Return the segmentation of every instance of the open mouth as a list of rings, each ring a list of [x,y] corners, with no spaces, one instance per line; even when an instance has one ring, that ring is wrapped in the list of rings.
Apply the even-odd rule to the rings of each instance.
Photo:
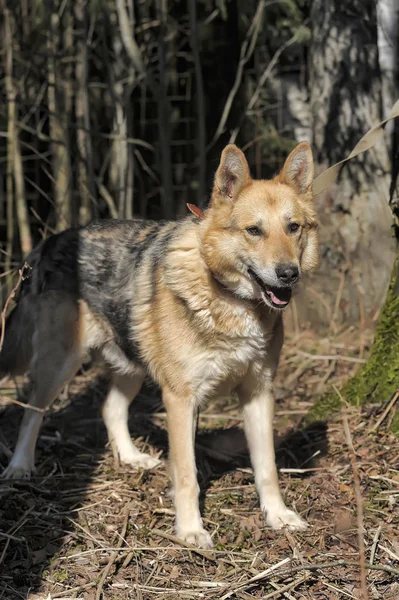
[[[287,306],[291,298],[292,294],[292,288],[282,287],[270,286],[265,283],[251,268],[248,268],[248,272],[251,277],[261,289],[262,295],[266,301],[268,303],[275,308],[282,309]]]

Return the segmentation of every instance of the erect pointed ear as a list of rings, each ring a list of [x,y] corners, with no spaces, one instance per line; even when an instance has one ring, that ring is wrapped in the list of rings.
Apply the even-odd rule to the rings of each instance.
[[[292,151],[286,160],[282,170],[279,175],[279,181],[293,187],[298,194],[303,195],[308,195],[311,199],[312,190],[312,186],[314,175],[314,166],[311,148],[307,142],[302,142]]]
[[[237,146],[230,144],[225,147],[222,153],[220,163],[215,176],[215,191],[218,195],[234,200],[237,196],[242,188],[250,179],[249,167],[246,159],[242,151]]]

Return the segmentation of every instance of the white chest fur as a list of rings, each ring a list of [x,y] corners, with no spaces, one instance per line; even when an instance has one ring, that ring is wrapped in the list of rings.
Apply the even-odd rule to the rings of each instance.
[[[248,319],[248,326],[237,335],[232,334],[228,335],[215,332],[214,339],[198,352],[193,353],[190,369],[193,374],[192,380],[192,387],[197,403],[203,403],[211,396],[229,394],[247,374],[250,367],[256,371],[263,364],[271,334],[263,329],[260,323],[253,319]]]

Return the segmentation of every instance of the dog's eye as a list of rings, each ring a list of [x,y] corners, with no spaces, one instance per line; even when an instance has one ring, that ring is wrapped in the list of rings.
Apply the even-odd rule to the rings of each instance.
[[[300,229],[300,225],[298,223],[292,222],[293,223],[289,223],[288,228],[290,233],[294,233],[298,231]]]
[[[262,233],[260,229],[256,226],[253,226],[246,228],[247,233],[248,233],[253,236],[258,236],[262,235]]]

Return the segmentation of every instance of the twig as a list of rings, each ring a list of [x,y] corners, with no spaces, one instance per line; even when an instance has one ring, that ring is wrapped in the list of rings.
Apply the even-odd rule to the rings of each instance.
[[[5,326],[7,309],[10,302],[15,296],[18,289],[21,284],[21,282],[30,277],[32,268],[26,261],[23,266],[19,271],[19,276],[18,280],[16,284],[11,291],[6,301],[3,309],[1,313],[1,321],[2,327],[0,339],[0,353],[2,350],[4,341],[5,333]]]
[[[329,329],[329,331],[334,331],[336,330],[335,325],[335,321],[337,317],[344,288],[346,275],[345,271],[342,271],[339,286],[337,292],[332,315],[330,322]]]
[[[281,46],[277,50],[270,61],[260,78],[257,86],[247,106],[239,123],[230,136],[229,143],[235,143],[243,121],[245,117],[251,111],[255,105],[261,92],[264,88],[266,81],[270,76],[282,53],[291,45],[297,41],[301,32],[299,29],[290,39]]]
[[[15,533],[24,525],[27,520],[28,515],[34,510],[35,506],[33,505],[26,510],[18,521],[7,531],[7,535],[10,536]],[[11,538],[8,537],[5,544],[4,548],[0,557],[0,565],[2,564],[5,558]]]
[[[356,461],[356,457],[348,422],[346,415],[343,415],[343,422],[346,440],[350,453],[351,462],[354,479],[355,493],[357,509],[358,535],[360,562],[360,577],[362,592],[362,596],[363,600],[368,600],[367,578],[365,564],[365,558],[364,529],[363,502],[360,487],[360,480]]]
[[[392,398],[387,407],[381,416],[372,428],[370,428],[370,431],[377,431],[382,423],[385,419],[398,399],[399,397],[399,388],[394,394]]]
[[[74,594],[84,590],[86,590],[92,587],[96,584],[95,580],[88,583],[84,584],[80,586],[73,587],[61,592],[56,591],[56,595],[57,599],[59,597],[68,596],[72,597],[71,594]]]
[[[356,600],[358,599],[354,596],[355,595],[349,593],[341,588],[339,588],[336,586],[331,584],[331,583],[324,581],[323,580],[323,585],[337,592],[342,595],[342,594],[346,597]]]
[[[382,528],[382,525],[380,524],[375,533],[372,544],[370,555],[370,564],[372,565],[374,562],[374,560],[378,543]]]
[[[0,531],[0,537],[4,537],[4,538],[19,542],[20,543],[21,543],[26,540],[22,539],[24,538],[19,538],[14,536]]]
[[[341,566],[348,566],[359,567],[359,563],[356,561],[339,560],[334,562],[314,564],[312,565],[301,565],[292,567],[281,571],[274,572],[269,576],[278,577],[289,576],[296,572],[304,570],[308,570],[312,571],[333,568]],[[383,571],[399,577],[399,569],[389,565],[379,564],[375,564],[365,563],[365,569],[368,570]]]
[[[289,600],[297,600],[287,591],[283,591],[282,595]],[[277,582],[269,581],[270,585],[276,590],[281,590],[281,586],[276,583]]]
[[[273,592],[271,592],[265,596],[262,596],[262,600],[270,600],[268,599],[279,597],[286,592],[295,588],[306,581],[309,577],[310,576],[306,575],[301,578],[297,580],[278,588]]]
[[[399,556],[391,550],[388,548],[380,544],[380,546],[379,547],[390,556],[393,560],[398,561],[399,561]]]
[[[202,550],[191,544],[171,534],[162,531],[156,528],[149,530],[156,535],[157,535],[191,550],[196,553],[213,562],[217,562],[216,557],[211,555],[211,552],[204,550]]]
[[[31,409],[38,412],[42,413],[46,412],[47,408],[40,408],[35,406],[28,403],[24,403],[12,398],[7,396],[2,396],[4,397],[0,397],[0,407],[2,401],[5,401],[5,404],[14,404],[24,408],[25,409]]]
[[[246,588],[252,584],[260,580],[270,577],[275,574],[276,570],[278,570],[281,566],[285,565],[289,562],[291,562],[291,558],[285,558],[285,559],[265,570],[259,573],[247,581],[232,587],[227,594],[223,595],[220,600],[226,600],[237,591],[241,589]]]
[[[328,361],[333,360],[341,360],[346,362],[350,362],[363,364],[367,362],[366,359],[364,359],[337,354],[338,355],[318,355],[307,352],[301,350],[297,350],[297,354],[306,357],[316,360]]]
[[[125,537],[128,523],[130,506],[125,507],[125,516],[120,536],[116,545],[117,549],[111,555],[106,567],[104,569],[99,582],[96,592],[96,600],[100,600],[104,584],[107,577],[111,568],[115,561],[118,557],[120,548],[125,541]]]
[[[244,67],[249,60],[255,48],[256,42],[261,26],[264,9],[266,4],[265,0],[258,3],[257,9],[240,50],[240,56],[234,82],[227,99],[218,125],[215,133],[211,141],[206,149],[207,153],[212,148],[224,131],[227,120],[235,97],[239,89],[241,83],[244,70]]]

